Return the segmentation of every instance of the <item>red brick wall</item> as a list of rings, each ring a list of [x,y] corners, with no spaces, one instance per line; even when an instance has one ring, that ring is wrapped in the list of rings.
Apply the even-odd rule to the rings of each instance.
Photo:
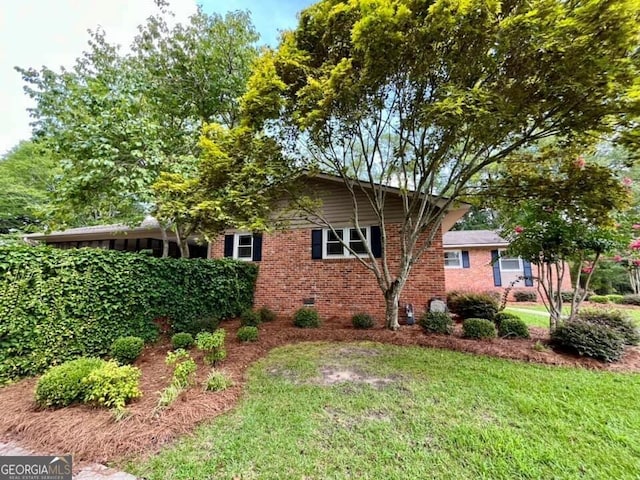
[[[502,286],[498,287],[494,286],[493,272],[491,251],[497,248],[482,249],[478,248],[465,248],[469,253],[469,260],[470,268],[444,268],[446,292],[455,291],[486,292],[493,290],[502,294],[511,281],[517,275],[511,275],[511,278],[503,272],[502,275]],[[526,287],[523,281],[519,281],[511,291],[509,299],[513,300],[513,293],[517,291],[532,291],[537,292],[536,281],[533,287]],[[571,290],[571,280],[568,274],[563,280],[563,290]],[[534,276],[537,274],[535,265],[532,265],[532,272]]]
[[[316,307],[322,316],[347,318],[357,312],[366,312],[383,321],[385,308],[384,298],[373,273],[367,269],[355,259],[334,259],[312,260],[311,255],[311,229],[298,229],[264,235],[254,303],[256,307],[267,306],[279,314],[289,315],[302,306],[304,298],[314,298]],[[445,292],[445,282],[443,262],[442,236],[439,232],[433,244],[414,266],[401,296],[401,309],[407,303],[413,303],[417,315],[423,311],[428,300],[434,296],[443,296]],[[398,226],[387,226],[388,239],[387,252],[392,267],[398,264],[399,254]],[[211,244],[211,258],[223,257],[224,241],[221,237]]]

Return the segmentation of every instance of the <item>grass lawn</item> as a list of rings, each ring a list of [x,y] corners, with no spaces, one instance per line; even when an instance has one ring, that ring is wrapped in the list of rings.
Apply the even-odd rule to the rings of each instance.
[[[549,318],[546,308],[542,305],[518,305],[518,303],[511,303],[504,311],[516,314],[530,326],[549,327]],[[589,305],[583,304],[582,308],[596,308],[619,309],[625,311],[636,324],[640,325],[640,309],[635,309],[627,308],[624,306],[613,304],[587,304]],[[563,306],[563,312],[568,314],[569,310],[569,306]],[[541,312],[545,314],[544,316],[535,312]],[[529,309],[530,313],[522,311]]]
[[[607,373],[526,364],[441,350],[362,343],[339,344],[307,343],[277,348],[251,368],[244,398],[235,410],[218,418],[152,458],[123,465],[130,472],[149,479],[403,479],[577,479],[635,479],[640,471],[640,375]],[[332,383],[350,373],[357,376],[349,381]]]

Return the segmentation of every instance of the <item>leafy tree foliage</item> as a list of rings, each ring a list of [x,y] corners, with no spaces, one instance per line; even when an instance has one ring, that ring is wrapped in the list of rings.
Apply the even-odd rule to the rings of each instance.
[[[504,223],[503,235],[512,242],[508,251],[529,261],[537,267],[536,278],[539,292],[550,313],[550,330],[555,330],[561,318],[563,301],[562,288],[564,278],[570,274],[568,265],[571,261],[580,267],[576,269],[576,274],[569,318],[573,319],[585,297],[595,270],[603,255],[614,250],[624,239],[616,224],[617,215],[629,207],[631,199],[630,187],[622,183],[611,170],[606,167],[586,162],[582,157],[572,157],[572,153],[555,145],[549,145],[537,151],[534,163],[528,151],[506,166],[503,172],[490,186],[488,195],[493,198],[501,212]]]
[[[40,226],[49,200],[49,193],[53,190],[56,176],[59,172],[58,161],[54,155],[45,148],[33,142],[24,141],[19,144],[0,159],[0,208],[0,235],[15,231],[28,231]]]
[[[89,46],[71,70],[62,69],[59,73],[45,67],[40,70],[18,68],[27,84],[26,91],[37,103],[32,112],[34,132],[64,159],[62,181],[56,191],[57,206],[56,217],[64,224],[108,223],[117,220],[136,224],[151,207],[155,207],[165,226],[175,228],[178,235],[184,236],[187,211],[176,199],[186,197],[185,189],[197,184],[197,168],[193,164],[200,152],[199,141],[202,129],[208,122],[222,123],[230,127],[237,123],[238,99],[244,91],[251,64],[257,54],[254,44],[258,37],[246,12],[232,12],[224,16],[205,14],[201,9],[185,23],[170,27],[167,21],[170,12],[163,10],[142,25],[129,53],[124,53],[107,41],[105,33],[99,30],[91,33]],[[185,238],[183,253],[189,255]]]
[[[399,186],[404,210],[400,261],[392,263],[385,253],[379,260],[370,253],[360,260],[375,276],[386,300],[388,328],[396,328],[399,297],[413,265],[432,243],[447,209],[461,197],[469,180],[495,162],[508,161],[511,154],[543,138],[555,136],[567,143],[574,143],[585,131],[595,136],[616,127],[634,112],[634,80],[637,76],[638,3],[634,1],[583,0],[572,2],[545,0],[503,2],[442,0],[418,2],[414,0],[355,0],[348,2],[322,0],[301,13],[298,28],[285,34],[277,51],[265,51],[252,76],[243,102],[248,126],[259,128],[283,142],[298,162],[340,176],[354,197],[353,226],[360,227],[359,212],[372,208],[381,224],[383,245],[388,241],[385,209],[390,193],[379,185]],[[331,228],[330,222],[318,216],[317,222]],[[439,203],[432,200],[437,194],[444,196]]]

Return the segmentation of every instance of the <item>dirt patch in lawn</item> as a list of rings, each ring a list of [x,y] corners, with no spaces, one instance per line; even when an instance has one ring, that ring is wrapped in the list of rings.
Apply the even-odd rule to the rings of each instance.
[[[531,362],[616,371],[640,371],[640,349],[630,348],[621,361],[614,364],[606,364],[590,359],[558,353],[550,350],[540,352],[533,349],[535,342],[549,340],[545,329],[531,328],[532,338],[528,340],[507,340],[477,341],[460,338],[460,326],[452,336],[427,335],[417,326],[404,326],[396,333],[380,327],[368,330],[355,330],[349,320],[330,319],[319,329],[300,329],[293,327],[290,319],[282,318],[260,327],[260,340],[256,343],[239,343],[236,338],[239,321],[226,322],[222,325],[227,331],[227,359],[222,362],[221,368],[228,372],[235,382],[235,386],[222,392],[212,393],[203,391],[199,386],[188,390],[169,408],[159,412],[155,410],[160,391],[170,382],[171,370],[163,362],[170,345],[165,341],[146,348],[136,365],[142,369],[141,388],[144,396],[128,406],[129,414],[124,420],[116,422],[109,411],[80,405],[57,410],[39,410],[33,401],[36,379],[28,379],[0,389],[0,439],[13,440],[35,451],[57,454],[73,454],[76,464],[87,462],[107,462],[121,457],[156,451],[159,447],[181,435],[190,432],[198,423],[224,413],[236,405],[244,384],[247,367],[275,347],[287,344],[308,341],[369,341],[401,345],[413,345],[441,348]],[[209,371],[198,351],[193,349],[192,353],[198,364],[198,384],[202,385]],[[372,355],[371,350],[357,345],[345,345],[343,353],[349,355]],[[327,379],[335,377],[337,382],[350,380],[346,374],[333,367],[333,372],[327,372]],[[359,372],[351,372],[356,376],[350,379],[358,381]]]

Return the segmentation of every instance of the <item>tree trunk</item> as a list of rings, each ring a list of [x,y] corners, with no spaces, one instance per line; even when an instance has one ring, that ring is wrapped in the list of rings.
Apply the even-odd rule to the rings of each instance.
[[[174,229],[176,237],[180,253],[181,253],[181,258],[189,258],[190,254],[188,242],[188,234],[184,232],[183,233],[176,222]]]
[[[163,248],[162,253],[162,258],[167,258],[169,255],[169,242],[167,232],[165,228],[161,226],[161,231]]]
[[[399,304],[400,290],[397,280],[384,292],[386,308],[385,315],[385,321],[386,327],[394,331],[399,329],[398,315],[399,311]]]

